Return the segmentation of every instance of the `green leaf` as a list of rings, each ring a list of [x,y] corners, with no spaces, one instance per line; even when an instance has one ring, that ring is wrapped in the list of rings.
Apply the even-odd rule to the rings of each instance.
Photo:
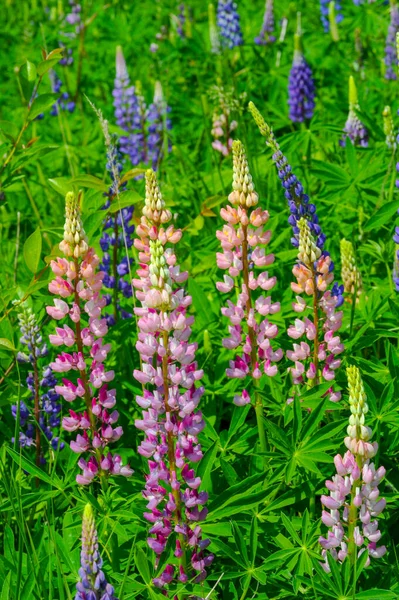
[[[8,121],[4,120],[0,120],[0,131],[6,138],[12,140],[10,141],[14,141],[17,137],[19,133],[19,130],[16,124],[13,122]]]
[[[78,187],[88,188],[93,189],[104,192],[108,192],[109,187],[104,181],[93,175],[87,174],[79,176],[72,180],[72,184]]]
[[[121,183],[124,183],[131,179],[145,174],[146,170],[147,169],[139,168],[133,168],[125,173],[121,179]]]
[[[294,403],[293,410],[294,408],[293,423],[293,440],[295,444],[298,440],[302,426],[302,414],[300,400],[297,394],[295,394]]]
[[[399,200],[394,200],[396,201],[389,202],[383,205],[369,220],[363,227],[364,231],[371,231],[379,227],[392,220],[392,219],[396,212],[399,208]]]
[[[32,62],[28,61],[20,68],[20,75],[29,82],[31,83],[31,82],[35,81],[37,74],[36,66]]]
[[[213,467],[218,450],[218,444],[212,444],[203,457],[201,461],[198,469],[197,474],[201,479],[203,489],[208,489],[210,484],[210,478]]]
[[[50,93],[46,93],[38,96],[34,101],[30,113],[29,118],[32,122],[38,115],[44,112],[48,109],[55,104],[60,94]]]
[[[10,596],[10,590],[11,576],[11,572],[10,570],[4,580],[0,596],[0,600],[9,600]]]
[[[356,593],[356,600],[397,600],[398,596],[397,594],[388,590],[380,589],[375,588],[375,589],[368,590]]]
[[[7,446],[6,449],[7,452],[16,463],[18,465],[24,470],[30,474],[45,482],[61,491],[63,488],[62,483],[58,477],[54,472],[51,478],[42,470],[27,459],[11,448]]]
[[[34,233],[30,235],[24,244],[23,250],[23,254],[25,262],[28,268],[33,274],[37,273],[41,254],[42,246],[42,236],[39,228],[37,228]]]
[[[149,565],[147,557],[142,549],[138,546],[136,546],[135,551],[135,563],[142,578],[147,585],[151,582],[151,577]]]
[[[134,205],[143,201],[143,197],[137,192],[134,190],[127,190],[120,193],[119,197],[116,197],[112,202],[108,212],[114,213],[126,207]]]
[[[37,75],[42,76],[56,65],[62,57],[62,55],[57,56],[59,57],[50,58],[52,59],[47,59],[39,63],[37,67]]]
[[[11,351],[16,352],[16,349],[11,341],[5,338],[0,338],[0,348],[4,348]]]
[[[72,182],[70,178],[64,177],[57,177],[59,178],[48,179],[48,181],[51,187],[60,194],[64,197],[65,197],[68,192],[72,190]]]

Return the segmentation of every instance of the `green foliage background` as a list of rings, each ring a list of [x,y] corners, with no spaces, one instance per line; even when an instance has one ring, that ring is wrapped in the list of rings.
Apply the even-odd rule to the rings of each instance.
[[[342,336],[346,349],[344,363],[359,365],[367,388],[371,424],[380,447],[377,459],[388,471],[381,490],[389,502],[380,523],[388,553],[365,570],[359,567],[356,600],[399,598],[398,565],[398,434],[399,303],[391,277],[395,249],[392,239],[399,199],[395,185],[397,156],[386,147],[381,117],[384,106],[391,105],[397,128],[398,82],[384,79],[384,47],[390,8],[381,1],[357,7],[346,0],[338,44],[322,31],[317,0],[276,1],[276,18],[289,18],[285,43],[263,48],[252,43],[261,28],[263,0],[241,1],[239,8],[246,45],[217,57],[210,52],[207,2],[187,0],[193,15],[191,38],[182,40],[174,34],[160,42],[156,55],[148,50],[162,24],[168,26],[177,7],[174,1],[105,2],[84,1],[85,37],[74,41],[74,66],[54,68],[77,103],[76,112],[50,116],[51,96],[40,100],[46,117],[29,123],[12,161],[1,174],[0,225],[1,255],[0,303],[0,433],[0,500],[0,600],[73,599],[79,564],[79,544],[82,508],[90,500],[96,511],[105,569],[121,600],[164,598],[151,582],[154,557],[147,547],[142,491],[146,462],[135,452],[142,434],[133,427],[139,413],[134,397],[141,391],[131,374],[137,362],[135,321],[120,321],[108,334],[113,346],[109,367],[115,369],[118,404],[124,431],[118,450],[136,471],[132,479],[114,479],[106,496],[76,486],[77,458],[66,446],[43,470],[36,469],[32,456],[11,443],[15,425],[9,406],[25,396],[26,369],[12,359],[20,339],[12,300],[25,298],[44,324],[45,335],[52,331],[43,307],[50,303],[48,263],[62,235],[65,190],[84,189],[83,219],[92,243],[99,250],[104,191],[109,187],[102,130],[87,98],[101,110],[115,132],[112,97],[116,45],[122,45],[132,81],[140,80],[146,101],[151,102],[155,81],[160,80],[171,109],[173,150],[158,170],[163,193],[185,235],[178,247],[178,259],[189,272],[188,289],[192,295],[199,366],[205,369],[206,394],[201,402],[207,425],[201,439],[205,456],[198,471],[210,495],[209,514],[203,526],[216,556],[207,581],[186,591],[205,599],[352,599],[352,581],[347,567],[336,566],[328,577],[319,566],[320,502],[325,480],[334,474],[333,455],[344,450],[343,440],[348,414],[345,368],[340,369],[337,382],[344,399],[336,406],[322,399],[326,384],[305,393],[302,404],[286,404],[291,384],[283,364],[279,374],[262,389],[269,446],[267,474],[261,473],[255,416],[249,407],[236,409],[232,403],[236,384],[224,376],[230,354],[220,345],[227,327],[220,315],[222,297],[216,291],[216,229],[221,226],[219,211],[231,189],[232,158],[223,158],[210,147],[213,104],[208,91],[215,84],[233,88],[242,105],[235,137],[245,142],[261,206],[270,210],[271,248],[277,259],[271,271],[279,278],[275,296],[281,300],[280,326],[283,332],[293,319],[291,283],[295,252],[291,247],[286,204],[270,155],[245,106],[251,98],[273,128],[291,165],[316,204],[329,249],[339,274],[339,241],[344,237],[353,241],[365,288],[355,308],[346,302]],[[2,163],[23,124],[33,83],[22,65],[41,63],[41,47],[49,51],[58,47],[60,2],[2,1],[0,129]],[[317,98],[315,115],[308,125],[292,126],[287,115],[287,81],[292,59],[296,12],[301,10],[305,53],[315,76]],[[338,146],[347,113],[347,84],[350,73],[357,81],[362,119],[370,131],[369,149]],[[136,218],[143,203],[143,182],[129,181],[129,200],[137,204]],[[355,68],[355,30],[359,30],[363,47],[364,77]],[[44,74],[40,94],[52,93],[48,74]],[[281,345],[287,350],[290,341],[282,334]]]

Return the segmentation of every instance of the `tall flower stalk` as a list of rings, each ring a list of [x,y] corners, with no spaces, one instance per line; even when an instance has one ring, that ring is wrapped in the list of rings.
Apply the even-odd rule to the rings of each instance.
[[[298,249],[298,260],[292,271],[297,280],[290,285],[297,296],[292,308],[298,313],[310,313],[310,317],[306,317],[302,320],[297,318],[288,330],[289,336],[294,339],[307,338],[294,346],[292,351],[287,352],[287,357],[295,363],[291,369],[294,385],[306,384],[311,387],[323,381],[332,381],[335,377],[335,371],[340,365],[340,360],[336,356],[344,350],[337,333],[342,321],[342,312],[336,310],[343,304],[343,287],[333,282],[333,273],[334,265],[329,254],[324,248],[326,238],[320,227],[315,205],[310,200],[281,150],[271,129],[251,101],[248,107],[266,141],[266,145],[273,151],[273,157],[289,208],[290,214],[288,221],[292,228],[293,235],[291,239],[292,245]],[[336,401],[340,399],[340,393],[331,388],[327,391],[331,400]],[[309,296],[309,304],[301,295]]]
[[[323,549],[322,554],[325,559],[324,568],[328,573],[330,569],[327,558],[328,553],[337,561],[342,562],[347,558],[353,566],[364,551],[368,550],[367,566],[370,562],[370,558],[379,558],[385,554],[386,550],[385,546],[376,547],[381,535],[376,517],[385,509],[386,502],[384,498],[380,498],[378,486],[385,475],[385,468],[381,466],[377,469],[370,461],[378,452],[378,444],[370,442],[372,431],[364,422],[368,411],[367,399],[359,369],[350,365],[347,370],[349,393],[349,404],[351,413],[347,430],[348,434],[344,441],[348,450],[344,456],[338,454],[334,459],[337,474],[325,483],[331,495],[321,495],[321,502],[323,506],[322,521],[329,529],[327,537],[320,537],[319,541]]]
[[[397,75],[398,61],[396,43],[396,37],[399,32],[399,9],[396,2],[391,1],[390,8],[390,22],[386,39],[385,52],[385,57],[384,61],[386,66],[385,78],[391,80],[397,80]]]
[[[362,286],[362,280],[360,271],[358,267],[353,245],[349,240],[342,239],[340,243],[341,267],[341,276],[343,283],[345,292],[353,297],[350,301],[354,301],[354,295],[360,295]]]
[[[283,356],[281,348],[273,348],[271,342],[278,334],[277,325],[269,321],[269,317],[280,310],[280,303],[272,301],[271,296],[263,293],[270,291],[276,285],[276,278],[263,270],[258,274],[255,269],[267,267],[274,262],[274,254],[266,254],[265,249],[271,238],[271,231],[264,228],[270,216],[268,212],[256,207],[258,203],[258,195],[255,190],[243,144],[237,140],[233,142],[233,189],[228,198],[231,205],[221,210],[221,216],[227,224],[216,234],[222,246],[222,252],[217,254],[218,267],[229,272],[224,277],[224,281],[216,284],[217,290],[225,294],[235,290],[236,302],[228,300],[227,307],[222,308],[222,314],[230,320],[229,336],[223,340],[223,347],[239,352],[226,371],[227,377],[243,380],[244,387],[234,399],[236,405],[241,406],[252,403],[256,413],[261,451],[266,452],[267,446],[264,424],[264,407],[259,391],[259,385],[262,378],[277,374],[277,363]]]
[[[295,36],[295,43],[294,56],[289,78],[288,91],[289,117],[292,122],[302,122],[306,119],[311,119],[313,115],[315,104],[314,100],[315,94],[315,89],[312,71],[305,58],[303,52],[301,36],[298,32]]]
[[[343,20],[342,8],[341,1],[337,0],[334,3],[329,0],[320,0],[320,7],[321,19],[324,31],[327,33],[331,30],[331,19],[330,14],[333,13],[333,29],[339,23]],[[329,6],[333,4],[333,11]]]
[[[243,44],[243,38],[237,4],[234,0],[218,0],[217,15],[217,24],[219,29],[221,42],[222,47],[232,49]]]
[[[77,590],[74,600],[118,600],[115,595],[113,586],[108,583],[102,570],[103,562],[99,552],[98,538],[92,506],[87,504],[84,510],[82,522],[82,547],[80,557],[79,581],[76,586]]]
[[[192,300],[179,285],[187,279],[187,272],[181,274],[172,245],[180,240],[182,233],[172,225],[166,226],[173,216],[166,208],[154,172],[149,169],[146,173],[146,195],[141,222],[136,231],[139,237],[134,243],[139,253],[140,266],[137,279],[133,281],[141,307],[134,309],[138,319],[139,336],[136,346],[141,358],[141,368],[134,371],[134,376],[144,387],[143,395],[135,397],[143,412],[143,418],[136,421],[136,427],[146,433],[137,451],[148,460],[149,469],[143,494],[148,503],[144,516],[151,525],[148,544],[156,554],[156,568],[170,538],[176,559],[165,564],[153,580],[156,587],[163,588],[173,581],[185,582],[192,578],[197,582],[206,578],[206,567],[213,561],[213,555],[204,552],[210,540],[203,540],[200,523],[206,518],[208,493],[199,491],[201,481],[192,466],[203,458],[198,435],[204,426],[202,415],[197,409],[204,388],[195,384],[204,375],[195,362],[196,343],[190,342],[191,326],[194,318],[187,315],[187,309]]]
[[[58,431],[60,420],[61,405],[59,401],[59,396],[54,388],[57,382],[49,365],[43,365],[41,359],[48,354],[47,345],[44,343],[36,317],[32,310],[23,305],[18,315],[20,330],[22,335],[20,339],[21,343],[26,346],[27,352],[18,352],[17,359],[20,363],[29,363],[32,369],[26,379],[27,386],[31,393],[29,406],[24,401],[11,406],[11,412],[15,419],[19,418],[20,429],[19,434],[19,446],[24,447],[35,447],[36,455],[36,466],[46,463],[45,455],[46,453],[42,443],[44,435],[54,450],[63,448],[64,444],[59,442]]]
[[[69,323],[57,328],[49,339],[53,346],[66,346],[70,352],[62,351],[50,366],[54,372],[65,373],[73,371],[77,373],[76,383],[68,379],[63,379],[63,384],[54,388],[68,403],[80,398],[84,401],[84,410],[80,413],[70,410],[70,417],[63,417],[62,426],[67,431],[81,431],[70,445],[71,449],[78,454],[89,453],[89,459],[80,458],[78,463],[83,472],[75,477],[79,484],[90,484],[98,475],[104,486],[110,474],[131,475],[132,471],[128,466],[122,466],[120,455],[112,455],[108,448],[109,444],[118,440],[124,432],[120,426],[114,427],[119,417],[118,411],[113,409],[116,402],[116,391],[108,389],[108,383],[114,379],[114,372],[105,370],[104,363],[111,348],[111,344],[105,344],[103,339],[107,332],[106,318],[101,318],[101,312],[106,300],[100,296],[104,273],[97,270],[100,261],[93,248],[89,247],[82,223],[78,198],[70,191],[66,196],[66,217],[64,229],[64,238],[59,247],[65,257],[50,261],[55,278],[49,283],[49,291],[59,297],[54,300],[54,306],[46,307],[47,313],[57,321],[67,319]]]
[[[259,35],[255,39],[255,44],[260,45],[266,45],[274,43],[276,41],[276,37],[274,34],[275,27],[274,14],[274,9],[273,0],[266,0],[264,16],[262,26]]]
[[[359,118],[356,112],[360,110],[356,85],[353,76],[349,76],[349,111],[347,120],[343,132],[343,136],[340,142],[340,145],[345,146],[347,137],[351,140],[352,144],[356,146],[367,147],[368,145],[368,131]]]

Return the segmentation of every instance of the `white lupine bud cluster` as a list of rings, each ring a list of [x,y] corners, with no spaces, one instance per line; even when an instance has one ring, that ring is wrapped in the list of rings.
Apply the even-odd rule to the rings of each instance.
[[[150,169],[146,171],[146,181],[145,204],[143,211],[143,215],[155,223],[166,223],[171,220],[172,216],[170,211],[165,209],[165,204],[157,182],[155,172]]]
[[[361,291],[361,275],[356,263],[353,245],[349,240],[342,239],[340,243],[341,265],[341,275],[345,292],[353,294],[356,288],[358,295]]]
[[[241,141],[235,140],[232,145],[233,151],[233,191],[228,197],[231,204],[249,208],[257,205],[259,197],[255,190],[251,175],[249,169],[248,163],[244,147]]]
[[[349,424],[347,428],[347,432],[348,436],[345,440],[345,444],[350,451],[354,454],[370,458],[374,456],[378,448],[376,443],[372,444],[368,441],[372,438],[372,430],[365,425],[365,416],[368,412],[369,408],[367,403],[367,399],[359,369],[355,366],[351,365],[346,370],[348,379],[349,397],[349,402],[351,414],[349,418]]]
[[[170,299],[172,292],[172,283],[168,265],[165,258],[165,250],[159,239],[154,240],[150,240],[150,260],[149,271],[151,284],[153,287],[161,292],[162,300],[162,304],[170,304]]]
[[[302,217],[298,222],[299,232],[299,236],[298,259],[307,267],[311,268],[321,255],[321,250],[317,246],[311,233],[306,219]]]
[[[63,241],[59,244],[59,248],[66,256],[70,256],[76,258],[84,258],[87,253],[88,249],[87,237],[83,228],[78,200],[73,192],[68,192],[65,199],[65,214],[64,237]]]

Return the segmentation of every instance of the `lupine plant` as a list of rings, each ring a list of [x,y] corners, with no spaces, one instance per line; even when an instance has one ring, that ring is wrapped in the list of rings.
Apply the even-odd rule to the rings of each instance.
[[[338,453],[334,459],[337,474],[325,482],[330,494],[320,496],[323,507],[322,520],[329,530],[326,538],[321,536],[319,541],[323,549],[322,553],[325,558],[324,568],[330,572],[331,567],[327,557],[328,553],[335,560],[342,562],[348,560],[353,567],[360,556],[366,551],[366,565],[370,563],[370,558],[380,558],[386,553],[386,546],[376,546],[381,537],[377,518],[386,506],[385,498],[381,498],[378,487],[386,472],[383,466],[377,468],[371,461],[378,451],[378,442],[371,442],[372,430],[366,424],[368,409],[367,399],[359,369],[350,365],[347,370],[349,393],[350,418],[347,430],[348,434],[344,441],[348,451],[342,456]]]
[[[274,43],[276,41],[276,37],[274,34],[275,29],[274,12],[273,0],[266,0],[265,10],[263,20],[262,26],[259,35],[255,39],[255,44],[260,45],[266,45]]]
[[[55,332],[48,337],[53,346],[66,346],[70,351],[62,351],[50,366],[55,373],[65,373],[75,371],[77,375],[76,382],[63,378],[62,385],[55,386],[55,391],[68,402],[74,402],[78,397],[84,401],[84,412],[69,411],[69,416],[62,419],[62,428],[69,432],[81,431],[69,445],[73,451],[88,458],[80,458],[78,463],[83,472],[75,477],[78,483],[88,485],[98,476],[105,486],[108,476],[114,474],[131,475],[132,471],[128,466],[123,466],[119,455],[112,455],[108,448],[109,444],[118,440],[124,432],[120,426],[114,427],[119,417],[118,410],[112,410],[116,404],[115,390],[108,389],[108,383],[114,379],[114,372],[105,370],[104,362],[111,348],[110,344],[103,343],[107,330],[106,318],[101,318],[101,311],[105,304],[105,299],[100,296],[104,273],[98,270],[99,260],[93,248],[89,246],[80,215],[79,199],[72,191],[66,195],[66,210],[64,232],[64,237],[59,246],[64,256],[51,261],[51,268],[55,276],[49,285],[49,291],[57,297],[53,306],[46,306],[47,313],[54,319],[60,321],[67,319],[70,325],[64,323],[62,327],[56,327]]]
[[[306,119],[312,119],[315,104],[314,100],[315,92],[315,87],[311,69],[306,60],[303,54],[301,35],[298,32],[295,36],[295,45],[294,56],[289,78],[288,91],[289,116],[292,122],[302,122]]]
[[[148,460],[148,473],[143,494],[147,502],[144,518],[150,523],[148,544],[157,556],[156,567],[163,565],[153,581],[156,587],[163,588],[173,581],[184,583],[193,577],[197,583],[206,577],[206,568],[213,561],[213,555],[205,552],[210,540],[203,539],[200,523],[206,518],[208,493],[199,490],[201,482],[192,466],[203,458],[198,436],[204,425],[201,412],[196,410],[205,388],[195,385],[204,374],[195,361],[197,344],[189,340],[193,318],[186,313],[193,299],[180,286],[189,275],[180,271],[173,247],[181,238],[181,231],[168,224],[172,216],[165,204],[154,172],[150,169],[146,174],[145,204],[140,224],[137,228],[139,239],[135,239],[135,246],[139,252],[141,265],[134,283],[137,298],[142,306],[134,309],[138,319],[139,336],[136,346],[141,358],[141,368],[134,371],[134,376],[144,387],[143,394],[136,397],[137,404],[143,409],[143,419],[136,419],[136,427],[146,433],[137,451]]]
[[[273,264],[274,254],[266,254],[265,247],[270,241],[271,231],[264,229],[269,217],[268,212],[257,207],[259,198],[255,190],[244,148],[241,142],[237,140],[233,142],[233,163],[234,167],[233,190],[229,195],[229,205],[221,210],[221,217],[227,223],[216,234],[221,244],[222,252],[217,254],[217,263],[219,268],[227,271],[223,281],[216,284],[218,291],[225,294],[234,291],[237,298],[236,302],[229,300],[222,310],[223,316],[229,318],[229,336],[223,339],[223,347],[238,352],[226,370],[226,377],[242,380],[243,388],[234,398],[234,404],[241,406],[251,403],[256,413],[261,451],[265,452],[267,448],[263,419],[264,410],[259,392],[259,383],[264,376],[271,377],[277,373],[277,364],[282,358],[282,350],[273,341],[278,333],[278,327],[273,321],[273,315],[280,310],[280,303],[272,300],[271,296],[264,293],[272,290],[276,283],[276,277],[263,270],[258,274],[255,269],[264,268]]]
[[[396,46],[396,37],[399,30],[399,8],[395,2],[391,2],[390,7],[390,22],[386,39],[385,52],[385,56],[384,60],[386,67],[385,75],[386,79],[395,80],[397,79],[397,72],[398,60]]]
[[[243,38],[237,4],[234,0],[218,0],[217,15],[217,23],[219,30],[222,47],[232,49],[243,44]]]
[[[358,145],[362,147],[368,147],[368,131],[360,119],[357,113],[360,109],[357,90],[354,79],[351,75],[349,78],[349,111],[347,120],[344,127],[342,141],[341,139],[340,144],[345,147],[346,139],[349,138],[353,145]]]

